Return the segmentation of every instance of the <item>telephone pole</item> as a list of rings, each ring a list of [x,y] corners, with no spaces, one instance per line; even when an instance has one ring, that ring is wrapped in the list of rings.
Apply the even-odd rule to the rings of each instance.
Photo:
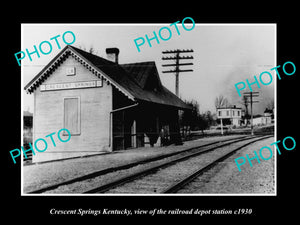
[[[253,103],[257,103],[260,101],[253,101],[253,97],[257,97],[259,96],[259,92],[246,92],[245,91],[244,96],[247,97],[247,100],[250,96],[250,100],[251,114],[251,135],[254,135],[253,124]]]
[[[180,63],[180,59],[181,60],[193,59],[193,56],[180,56],[181,53],[193,52],[193,50],[192,49],[188,50],[189,49],[185,50],[176,49],[176,50],[163,51],[162,53],[165,54],[175,54],[171,57],[162,57],[162,60],[175,60],[175,64],[165,64],[161,66],[166,67],[173,66],[175,67],[174,70],[161,71],[164,73],[175,73],[175,90],[176,96],[179,96],[179,73],[182,72],[191,72],[194,70],[190,69],[186,69],[184,70],[180,69],[180,66],[193,65],[193,63]]]

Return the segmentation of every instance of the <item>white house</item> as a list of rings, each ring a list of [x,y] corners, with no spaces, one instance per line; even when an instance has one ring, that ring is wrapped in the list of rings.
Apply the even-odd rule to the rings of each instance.
[[[231,125],[239,126],[241,125],[242,109],[233,105],[234,106],[224,107],[217,108],[217,118],[220,119],[225,120],[229,120]]]
[[[253,125],[264,125],[271,124],[272,122],[273,110],[266,109],[264,112],[264,115],[260,115],[254,116],[253,121]]]

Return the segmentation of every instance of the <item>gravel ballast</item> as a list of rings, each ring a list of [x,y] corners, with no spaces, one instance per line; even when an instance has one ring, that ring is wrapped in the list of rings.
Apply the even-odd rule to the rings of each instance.
[[[156,147],[152,148],[149,147],[126,150],[115,152],[111,154],[98,155],[94,156],[46,163],[26,166],[23,166],[23,189],[24,193],[39,189],[78,177],[100,170],[130,163],[155,156],[167,154],[171,152],[182,151],[189,148],[217,141],[221,141],[244,136],[242,135],[235,135],[233,136],[213,137],[207,138],[186,142],[181,146]],[[72,185],[69,190],[72,194]]]
[[[217,193],[224,194],[269,194],[276,195],[275,180],[275,160],[274,153],[272,158],[268,160],[260,160],[259,164],[256,159],[251,161],[253,165],[252,168],[248,162],[241,166],[241,171],[239,171],[234,160],[239,157],[246,157],[247,153],[251,159],[254,155],[253,151],[257,151],[264,146],[268,146],[275,141],[273,137],[252,144],[240,150],[223,162],[208,171],[185,188],[178,193],[200,193],[213,194]]]

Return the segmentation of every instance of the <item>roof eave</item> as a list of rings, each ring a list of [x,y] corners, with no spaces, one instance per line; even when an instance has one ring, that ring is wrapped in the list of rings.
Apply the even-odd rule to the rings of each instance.
[[[108,84],[110,83],[130,99],[134,101],[136,101],[136,100],[132,94],[119,85],[112,79],[106,74],[102,71],[96,66],[83,56],[75,49],[68,45],[59,53],[40,71],[24,88],[26,91],[30,93],[34,91],[35,86],[39,86],[41,82],[45,81],[44,80],[45,75],[47,77],[46,78],[57,68],[64,59],[64,57],[70,54],[78,61],[89,70],[99,78],[102,78],[108,82]]]

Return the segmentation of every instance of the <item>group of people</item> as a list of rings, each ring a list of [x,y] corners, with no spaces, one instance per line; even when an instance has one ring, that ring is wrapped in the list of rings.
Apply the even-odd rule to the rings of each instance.
[[[166,128],[162,127],[159,133],[155,132],[150,132],[146,135],[149,137],[150,146],[152,146],[152,148],[157,141],[159,136],[160,138],[160,146],[166,146],[170,145],[171,141],[169,130]]]
[[[169,132],[163,128],[161,128],[160,133],[161,146],[167,146],[169,143]]]

